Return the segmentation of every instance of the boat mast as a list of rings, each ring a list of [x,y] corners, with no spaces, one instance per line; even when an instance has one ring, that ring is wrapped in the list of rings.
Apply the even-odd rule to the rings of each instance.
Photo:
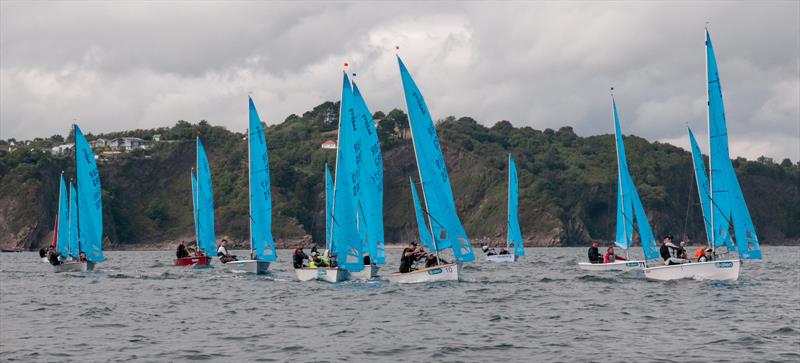
[[[705,31],[705,44],[706,50],[705,54],[706,72],[707,79],[706,84],[707,108],[707,122],[709,134],[709,179],[709,198],[712,206],[710,216],[711,226],[712,232],[709,243],[712,250],[712,257],[715,253],[716,228],[714,223],[713,192],[713,160],[712,156],[713,150],[711,146],[711,141],[712,137],[711,130],[710,107],[709,86],[708,61],[708,30],[706,26]]]
[[[625,199],[624,189],[622,186],[622,173],[620,164],[619,143],[616,133],[617,133],[617,125],[618,121],[616,115],[617,114],[613,92],[613,87],[611,87],[612,111],[612,116],[614,119],[615,140],[618,169],[618,192],[621,196],[620,200],[624,203]],[[628,237],[627,224],[628,218],[625,214],[624,206],[617,205],[617,209],[622,208],[623,222],[623,229],[626,240],[626,246]],[[629,251],[632,246],[633,240],[631,235],[630,245],[625,249],[626,255],[626,259],[629,259]],[[619,135],[620,140],[623,135]]]
[[[62,169],[60,176],[59,196],[58,201],[58,207],[56,217],[55,227],[54,234],[54,247],[57,247],[59,242],[62,242],[58,240],[58,230],[64,226],[60,225],[64,222],[60,220],[61,210],[62,202],[61,204],[62,197],[61,193],[63,189],[61,187],[64,183],[63,175],[64,173]],[[67,245],[69,248],[69,243],[67,240]],[[69,226],[69,222],[68,223]],[[69,231],[69,227],[68,228]]]
[[[196,219],[195,217],[196,225],[196,237],[197,251],[201,250],[201,245],[199,240],[200,218],[200,208],[199,201],[200,183],[199,172],[200,168],[199,161],[199,145],[200,141],[199,136],[200,132],[198,128],[196,140],[196,163],[195,178],[196,178],[194,194],[193,197],[195,201],[195,209]]]
[[[73,124],[73,148],[75,153],[76,171],[76,192],[80,193],[79,192],[80,187],[77,184],[77,179],[78,175],[77,170],[78,165],[77,142],[77,126],[76,119],[73,119],[74,123]],[[76,198],[76,214],[77,219],[76,223],[78,231],[77,235],[79,260],[80,260],[81,246],[82,248],[80,229],[79,218],[80,220],[79,212],[80,204],[77,198],[79,195]]]
[[[69,191],[68,196],[68,224],[67,234],[68,238],[67,243],[68,258],[71,254],[71,243],[72,235],[71,237],[72,227],[71,229],[73,214],[72,201],[72,194],[71,196],[73,190],[72,185],[72,181],[70,181],[68,188]]]

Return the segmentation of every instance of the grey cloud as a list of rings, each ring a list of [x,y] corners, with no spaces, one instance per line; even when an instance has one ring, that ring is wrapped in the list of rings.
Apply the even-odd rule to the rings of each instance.
[[[692,126],[701,140],[705,138],[705,70],[703,26],[709,21],[720,66],[733,155],[800,159],[800,8],[798,2],[476,3],[289,3],[259,2],[211,3],[35,3],[3,1],[0,8],[0,137],[28,138],[66,132],[70,120],[77,115],[88,132],[169,125],[180,119],[196,121],[204,118],[240,131],[246,126],[246,94],[251,91],[266,122],[278,123],[291,113],[301,113],[321,102],[338,99],[342,62],[350,62],[372,110],[405,108],[394,52],[395,44],[425,94],[434,117],[469,115],[488,125],[505,118],[517,126],[541,128],[571,125],[582,136],[611,132],[609,86],[615,86],[624,132],[685,146],[686,124]]]

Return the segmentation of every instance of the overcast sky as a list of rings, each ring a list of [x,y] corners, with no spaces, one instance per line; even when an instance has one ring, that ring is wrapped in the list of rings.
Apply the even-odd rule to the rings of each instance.
[[[281,122],[292,113],[300,114],[327,100],[339,100],[342,63],[349,62],[372,111],[406,107],[395,56],[395,44],[424,94],[434,117],[471,116],[489,127],[503,118],[516,125],[543,129],[571,125],[581,136],[613,132],[608,87],[614,86],[624,132],[687,147],[686,125],[691,126],[704,146],[707,142],[704,26],[708,23],[718,58],[725,101],[732,156],[785,158],[800,161],[800,6],[798,1],[628,2],[427,3],[417,2],[368,3],[176,2],[0,2],[0,138],[24,139],[67,132],[74,117],[87,133],[173,125],[179,119],[196,122],[202,119],[243,132],[247,123],[247,94],[251,91],[262,118],[269,124]]]

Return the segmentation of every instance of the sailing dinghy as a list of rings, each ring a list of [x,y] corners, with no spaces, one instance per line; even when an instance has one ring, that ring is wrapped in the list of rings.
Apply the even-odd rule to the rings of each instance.
[[[214,228],[214,211],[212,183],[209,162],[202,143],[198,135],[196,138],[196,165],[197,169],[192,169],[191,174],[193,210],[195,231],[195,238],[197,242],[197,249],[194,256],[175,259],[175,266],[193,266],[197,267],[210,265],[212,257],[216,252],[216,242]]]
[[[714,260],[707,262],[698,262],[675,265],[648,267],[644,269],[646,279],[663,281],[688,278],[700,280],[737,280],[740,272],[741,259],[761,260],[762,255],[755,229],[734,169],[730,160],[725,114],[717,63],[709,33],[706,28],[705,36],[707,76],[709,147],[709,165],[708,180],[701,152],[693,134],[689,130],[695,174],[709,241]],[[733,228],[734,234],[729,233]]]
[[[343,83],[338,132],[338,139],[335,176],[333,182],[332,194],[326,192],[326,201],[332,195],[329,229],[326,232],[326,254],[332,266],[328,267],[307,267],[295,269],[298,279],[302,281],[319,280],[333,283],[343,281],[347,278],[349,272],[359,272],[364,270],[363,256],[366,249],[361,230],[359,230],[359,217],[364,209],[360,199],[361,177],[361,169],[359,164],[364,162],[362,142],[360,138],[360,128],[364,126],[359,122],[358,111],[354,101],[352,87],[346,72],[343,72]],[[329,180],[326,172],[326,184],[330,185]]]
[[[514,262],[524,255],[524,247],[518,219],[518,176],[514,160],[509,152],[509,175],[507,227],[507,242],[506,251],[512,251],[511,253],[505,254],[487,255],[486,260],[494,262]]]
[[[81,272],[94,270],[95,264],[105,260],[102,251],[102,195],[99,175],[94,155],[89,144],[78,126],[74,125],[76,169],[77,188],[70,183],[70,192],[68,202],[65,185],[62,176],[59,201],[59,215],[60,223],[67,222],[67,226],[61,225],[56,232],[58,240],[54,241],[57,249],[66,260],[61,264],[53,266],[54,272]]]
[[[629,251],[632,246],[634,230],[638,230],[641,241],[645,259],[658,259],[659,257],[654,236],[639,196],[628,169],[626,154],[615,101],[612,94],[612,111],[614,120],[616,151],[618,166],[617,209],[616,234],[615,244],[626,251],[626,259],[630,255]],[[598,263],[582,262],[578,263],[580,269],[590,271],[623,271],[639,269],[644,265],[644,261],[627,259],[627,260],[607,263]],[[636,228],[633,226],[636,221]]]
[[[233,272],[240,272],[258,274],[266,274],[271,262],[276,261],[276,251],[271,229],[272,223],[272,204],[270,182],[268,150],[264,131],[253,100],[249,98],[248,166],[249,184],[250,254],[251,258],[247,260],[231,261],[224,265]]]
[[[396,272],[387,276],[390,282],[401,283],[420,283],[447,280],[448,281],[458,281],[462,263],[473,261],[475,257],[469,240],[456,212],[452,190],[436,130],[422,94],[399,56],[397,57],[409,116],[409,122],[425,207],[424,211],[427,216],[428,228],[431,238],[431,253],[439,254],[451,248],[455,262],[416,270],[405,273]]]

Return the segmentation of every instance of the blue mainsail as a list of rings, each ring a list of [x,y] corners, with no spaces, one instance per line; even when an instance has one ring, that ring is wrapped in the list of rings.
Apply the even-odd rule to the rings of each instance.
[[[703,217],[706,235],[710,242],[711,234],[713,230],[709,216],[711,211],[710,194],[709,196],[710,189],[705,165],[702,154],[692,130],[689,128],[688,130],[691,146],[692,157],[697,186]]]
[[[196,194],[198,247],[202,249],[206,255],[211,256],[216,255],[216,240],[214,228],[214,209],[212,179],[209,162],[202,143],[199,137],[197,137],[197,168],[196,175],[197,181]]]
[[[345,72],[343,76],[343,84],[337,153],[336,174],[335,172],[333,211],[332,215],[333,229],[331,244],[336,249],[338,266],[349,271],[361,271],[364,267],[362,258],[364,247],[358,228],[358,221],[356,211],[362,209],[359,202],[361,184],[360,165],[363,159],[361,153],[363,144],[359,137],[359,130],[360,124],[357,118],[357,112],[352,101],[353,95],[350,82]]]
[[[710,147],[710,176],[711,198],[714,213],[712,214],[714,231],[712,235],[712,240],[715,246],[725,245],[729,251],[733,250],[731,238],[729,231],[733,226],[739,257],[743,259],[761,259],[762,255],[756,233],[734,169],[730,160],[725,114],[718,68],[710,36],[706,29],[706,43],[708,98],[709,137]]]
[[[615,127],[615,135],[618,164],[618,177],[617,236],[616,244],[625,249],[632,247],[633,223],[635,219],[641,241],[645,259],[649,260],[661,258],[656,246],[656,241],[637,191],[629,172],[619,118],[615,101],[612,94],[612,105]]]
[[[56,249],[61,255],[65,257],[68,256],[69,250],[69,218],[68,216],[69,212],[67,188],[64,179],[63,172],[60,177],[58,207],[56,219],[55,241]]]
[[[474,254],[468,237],[456,213],[452,190],[436,130],[423,97],[421,93],[401,59],[397,57],[399,65],[409,117],[409,121],[419,173],[428,213],[428,221],[434,233],[434,244],[439,251],[452,247],[456,262],[468,262],[474,260]]]
[[[103,231],[102,216],[102,194],[99,174],[93,152],[79,127],[75,124],[74,129],[76,159],[78,202],[78,217],[80,250],[85,253],[88,261],[93,262],[104,262],[102,251],[102,235]]]
[[[413,181],[411,177],[409,177],[410,184],[418,229],[420,236],[420,241],[421,245],[431,251],[435,251],[435,247],[432,241],[431,233],[426,224],[422,207]]]
[[[511,154],[509,154],[509,184],[508,207],[508,221],[507,242],[509,245],[513,243],[514,256],[524,256],[524,247],[518,219],[518,178],[517,171],[514,160]]]
[[[726,126],[720,81],[715,57],[710,37],[706,30],[706,38],[708,109],[710,156],[709,161],[711,198],[714,207],[712,217],[714,232],[710,238],[715,247],[726,246],[729,251],[734,251],[732,238],[729,232],[731,225],[731,207],[728,176],[726,172],[725,164],[730,164]]]
[[[275,245],[272,234],[272,204],[270,182],[269,163],[267,145],[263,127],[252,99],[249,97],[249,182],[251,249],[255,251],[256,259],[267,261],[276,261]]]
[[[68,228],[69,228],[68,238],[69,242],[69,255],[77,260],[80,254],[78,226],[77,192],[75,184],[70,182],[69,189],[70,189],[69,202]]]
[[[332,222],[333,194],[334,196],[333,189],[334,185],[333,181],[328,164],[325,163],[325,211],[326,218],[325,233],[325,239],[329,240],[332,226]],[[329,248],[333,249],[329,245],[328,249]]]
[[[358,122],[361,124],[359,128],[361,141],[364,146],[361,152],[364,159],[361,163],[361,192],[360,199],[363,212],[362,221],[366,226],[366,240],[372,264],[385,264],[383,212],[383,180],[382,155],[374,121],[364,99],[355,82],[353,82],[353,102],[357,115]]]

